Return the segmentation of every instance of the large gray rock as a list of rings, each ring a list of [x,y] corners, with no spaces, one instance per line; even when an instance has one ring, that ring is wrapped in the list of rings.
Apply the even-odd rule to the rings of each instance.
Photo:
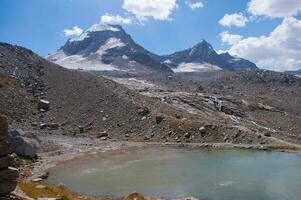
[[[22,130],[10,130],[8,136],[12,151],[21,156],[27,157],[29,158],[33,158],[35,157],[39,147],[40,147],[40,142],[39,140],[34,134],[28,133],[25,134]]]

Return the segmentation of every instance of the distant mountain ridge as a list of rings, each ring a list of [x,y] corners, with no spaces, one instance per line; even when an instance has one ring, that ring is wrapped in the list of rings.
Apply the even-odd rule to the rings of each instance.
[[[301,78],[301,69],[293,71],[286,71],[286,73],[293,75],[300,76]]]
[[[211,45],[204,40],[193,47],[170,55],[160,56],[152,53],[135,42],[125,31],[120,25],[103,25],[95,24],[84,32],[77,38],[70,39],[57,51],[47,57],[47,59],[67,68],[97,71],[102,71],[115,72],[124,74],[139,75],[155,73],[191,72],[219,70],[224,70],[239,71],[244,70],[257,69],[255,64],[242,58],[234,57],[227,53],[218,55]]]
[[[203,40],[201,42],[191,48],[171,54],[172,55],[161,56],[161,61],[167,64],[175,71],[192,72],[196,71],[213,70],[222,70],[239,71],[243,71],[248,70],[257,69],[255,64],[247,60],[237,57],[232,56],[228,53],[218,54],[214,49],[211,44]]]

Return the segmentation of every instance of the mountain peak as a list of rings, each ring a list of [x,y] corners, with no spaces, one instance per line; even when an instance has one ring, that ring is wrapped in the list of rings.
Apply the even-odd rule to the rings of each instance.
[[[223,69],[235,71],[236,70],[242,70],[257,69],[256,65],[247,60],[233,56],[228,53],[218,54],[216,52],[210,43],[209,43],[204,39],[191,48],[168,55],[162,57],[161,60],[167,62],[168,60],[168,65],[176,71],[185,70],[204,71],[204,68],[208,68],[210,70]]]
[[[70,39],[69,42],[76,42],[83,41],[84,39],[88,38],[91,33],[98,32],[118,32],[123,31],[122,27],[118,25],[102,24],[94,24],[89,28],[84,31],[81,35],[75,38]]]
[[[49,56],[48,59],[67,68],[76,69],[80,68],[81,69],[99,71],[114,71],[120,73],[140,74],[147,73],[161,72],[165,73],[166,72],[171,73],[172,71],[169,67],[161,63],[159,59],[153,54],[142,47],[134,41],[132,39],[121,26],[117,25],[103,24],[95,24],[86,30],[78,37],[73,39],[69,39],[66,44],[57,51]]]
[[[197,47],[201,48],[200,47],[204,48],[205,47],[211,49],[213,49],[212,45],[205,40],[203,39],[192,48],[199,48]]]

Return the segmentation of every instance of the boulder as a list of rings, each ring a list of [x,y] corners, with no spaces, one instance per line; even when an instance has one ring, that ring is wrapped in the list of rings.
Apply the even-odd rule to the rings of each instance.
[[[4,140],[7,136],[8,130],[8,124],[6,116],[0,115],[0,140]]]
[[[12,165],[13,161],[13,158],[11,156],[7,155],[8,156],[1,156],[0,159],[0,170],[3,169],[7,168],[8,166]]]
[[[33,158],[35,157],[39,147],[39,139],[34,135],[30,133],[25,134],[22,130],[11,130],[9,133],[9,143],[10,141],[12,151],[21,156],[27,157],[29,158]]]
[[[10,167],[8,167],[8,168],[0,170],[0,183],[3,182],[12,182],[18,179],[19,178],[19,174],[18,169]]]
[[[4,141],[0,141],[0,156],[5,156],[10,153],[9,147],[8,143]]]
[[[142,195],[136,192],[132,193],[125,198],[124,200],[146,200],[146,198]]]
[[[43,100],[43,99],[39,101],[38,106],[38,110],[43,110],[48,111],[50,107],[50,102],[46,100]]]
[[[12,181],[10,182],[0,182],[0,197],[6,196],[7,195],[11,192],[14,191],[17,185],[17,181]]]

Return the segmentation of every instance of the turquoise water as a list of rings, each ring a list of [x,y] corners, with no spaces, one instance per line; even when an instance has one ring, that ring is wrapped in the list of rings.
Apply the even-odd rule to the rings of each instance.
[[[132,192],[136,191],[148,196],[166,197],[171,199],[192,196],[202,199],[213,200],[301,200],[301,154],[238,150],[212,150],[169,148],[145,148],[119,152],[111,152],[102,154],[85,156],[85,158],[68,162],[58,166],[52,171],[48,181],[54,184],[63,183],[76,192],[93,195],[114,197],[115,198],[124,196]]]

